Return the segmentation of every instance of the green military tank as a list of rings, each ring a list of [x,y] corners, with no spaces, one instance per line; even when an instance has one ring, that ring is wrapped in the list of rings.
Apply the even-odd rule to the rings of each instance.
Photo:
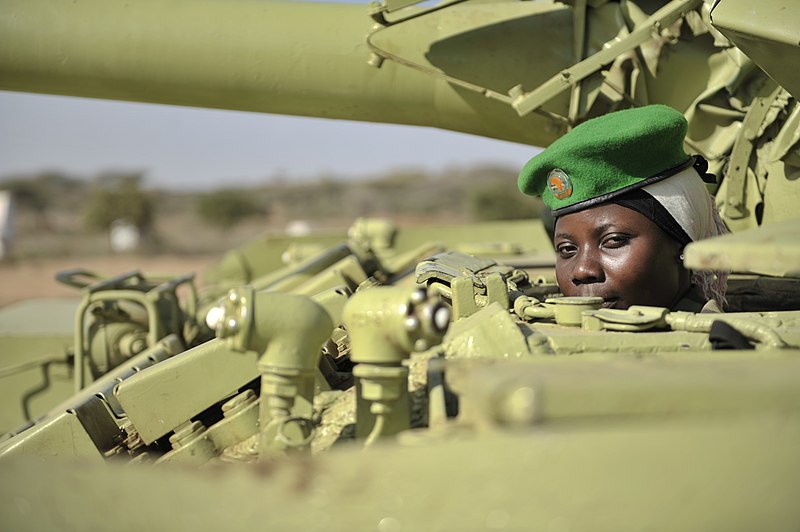
[[[207,289],[197,291],[192,274],[165,279],[134,271],[109,278],[76,268],[59,276],[79,291],[82,300],[67,330],[56,330],[58,308],[39,309],[47,323],[21,323],[10,313],[1,314],[4,435],[0,441],[0,515],[9,530],[166,528],[182,530],[221,528],[399,530],[710,530],[793,529],[800,520],[800,260],[798,205],[800,198],[800,10],[790,1],[690,0],[452,1],[434,5],[407,0],[358,5],[265,1],[1,0],[0,89],[439,127],[544,147],[590,117],[657,102],[679,109],[689,121],[686,151],[704,156],[718,181],[708,185],[732,234],[687,246],[684,266],[697,270],[731,270],[726,314],[698,314],[648,307],[609,312],[590,298],[559,297],[546,227],[538,221],[444,230],[432,243],[385,220],[357,219],[344,241],[328,247],[295,246],[286,265],[275,269],[259,241],[230,252],[207,273]],[[715,338],[711,328],[733,330],[735,345]]]

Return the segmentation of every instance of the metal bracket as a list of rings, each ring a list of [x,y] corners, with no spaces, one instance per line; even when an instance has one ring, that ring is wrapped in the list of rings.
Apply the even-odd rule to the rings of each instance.
[[[151,347],[157,344],[159,340],[172,333],[180,335],[184,319],[192,319],[196,311],[198,298],[194,285],[194,273],[187,274],[167,280],[159,279],[148,279],[137,270],[109,278],[90,283],[84,283],[82,287],[83,298],[76,312],[74,353],[75,357],[75,392],[79,391],[85,386],[84,361],[89,354],[89,339],[86,334],[87,312],[94,304],[127,301],[139,304],[145,309],[147,317],[147,346]],[[97,275],[81,270],[70,270],[57,276],[60,282],[73,286],[78,286],[82,283],[78,277],[101,278]],[[189,289],[185,312],[182,312],[176,291],[181,285],[187,285]],[[165,317],[163,311],[169,307],[169,312]]]
[[[586,43],[587,2],[587,0],[576,0],[573,9],[573,25],[574,41],[573,45],[575,52],[575,62],[578,63],[584,59]],[[576,123],[581,111],[580,107],[581,93],[581,84],[577,83],[572,86],[568,116],[570,123]]]
[[[771,94],[765,97],[755,97],[742,122],[741,130],[732,149],[730,162],[725,178],[728,182],[727,187],[727,194],[725,200],[725,215],[732,219],[738,219],[745,218],[748,214],[745,202],[745,198],[747,190],[747,172],[751,156],[757,139],[758,133],[773,103],[781,92],[783,88],[777,87]]]
[[[455,277],[468,277],[471,283],[475,285],[480,294],[486,294],[485,284],[482,276],[496,270],[507,275],[510,269],[499,266],[497,262],[491,259],[477,257],[454,251],[447,251],[435,255],[417,264],[415,275],[415,279],[418,284],[424,284],[436,280],[450,284]]]
[[[380,13],[389,13],[421,3],[426,0],[385,0],[380,3],[375,3],[370,6],[371,10],[371,13],[375,14]]]
[[[609,330],[613,331],[636,332],[645,331],[656,328],[663,328],[667,326],[666,317],[669,312],[667,308],[643,306],[631,306],[628,310],[608,309],[602,309],[583,313],[582,329],[591,331]]]
[[[510,104],[521,117],[533,112],[570,125],[574,124],[579,113],[580,89],[573,89],[568,118],[540,109],[544,104],[568,88],[577,87],[580,82],[614,60],[618,56],[644,43],[655,33],[672,24],[702,4],[703,0],[674,0],[660,9],[636,28],[625,38],[608,42],[600,51],[581,61],[585,44],[585,0],[577,0],[575,7],[575,21],[574,26],[576,50],[576,64],[562,71],[530,92],[523,92],[521,85],[516,85],[505,94],[490,89],[449,75],[438,69],[411,61],[379,47],[373,41],[374,36],[390,26],[460,3],[465,0],[456,0],[390,23],[383,18],[383,14],[395,9],[394,4],[379,7],[372,15],[381,25],[366,37],[366,43],[372,54],[369,63],[379,66],[385,58],[489,98]],[[397,5],[403,7],[411,0],[398,0]]]
[[[100,452],[104,453],[110,450],[122,441],[124,432],[115,422],[110,406],[98,397],[92,396],[68,411],[77,417],[87,434]]]
[[[548,101],[570,87],[575,85],[604,66],[610,63],[618,56],[642,44],[650,38],[653,32],[658,32],[663,28],[669,26],[702,4],[702,0],[675,0],[660,9],[636,28],[624,39],[608,43],[598,52],[569,68],[563,70],[535,89],[523,94],[519,86],[512,90],[511,94],[513,98],[511,105],[521,117],[537,110]]]
[[[502,308],[509,308],[509,297],[507,284],[504,278],[498,271],[482,276],[481,282],[485,287],[486,296],[479,295],[480,289],[474,282],[472,278],[467,276],[459,276],[453,279],[451,283],[452,293],[453,321],[470,316],[479,310],[495,302],[499,303]]]

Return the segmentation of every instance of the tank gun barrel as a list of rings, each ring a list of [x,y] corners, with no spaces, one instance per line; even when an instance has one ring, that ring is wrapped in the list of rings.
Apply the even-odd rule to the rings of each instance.
[[[541,12],[545,19],[570,17],[567,8],[524,2],[500,2],[488,6],[463,4],[401,24],[384,28],[373,20],[366,5],[244,0],[141,0],[133,3],[120,0],[1,0],[0,5],[0,89],[110,99],[295,115],[430,126],[541,145],[551,142],[556,137],[543,116],[518,117],[509,105],[456,85],[435,74],[447,68],[472,81],[492,73],[499,56],[508,57],[504,64],[519,64],[512,47],[495,54],[471,52],[501,38],[520,19]],[[398,55],[429,68],[427,73],[396,61],[380,61],[367,39],[371,34],[380,46],[390,45]],[[542,53],[542,81],[569,63],[569,51],[562,54]],[[493,88],[499,94],[507,93],[515,83],[508,75]],[[530,71],[538,69],[536,61],[528,61]],[[462,36],[481,32],[480,39]],[[377,37],[375,30],[393,30]]]

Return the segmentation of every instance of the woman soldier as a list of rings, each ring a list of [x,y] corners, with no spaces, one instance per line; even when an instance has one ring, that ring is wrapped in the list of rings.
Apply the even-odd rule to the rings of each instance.
[[[647,305],[694,312],[718,312],[725,296],[726,274],[689,271],[683,267],[683,249],[688,243],[728,232],[724,225],[704,184],[706,164],[702,158],[688,156],[682,148],[688,124],[681,113],[667,106],[652,105],[611,113],[588,121],[576,127],[526,164],[519,175],[519,187],[525,194],[541,196],[555,219],[554,245],[557,253],[556,271],[559,288],[566,296],[601,296],[607,308],[627,309],[630,305]]]

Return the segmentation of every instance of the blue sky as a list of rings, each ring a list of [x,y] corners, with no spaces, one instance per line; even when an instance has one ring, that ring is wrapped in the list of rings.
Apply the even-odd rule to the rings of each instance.
[[[397,168],[420,168],[444,172],[448,167],[492,163],[521,167],[537,150],[532,147],[435,129],[249,113],[17,93],[0,91],[0,177],[52,169],[90,177],[107,170],[144,171],[149,184],[171,188],[211,188],[219,186],[259,183],[278,176],[288,179],[304,179],[326,172],[345,178],[360,178]]]

